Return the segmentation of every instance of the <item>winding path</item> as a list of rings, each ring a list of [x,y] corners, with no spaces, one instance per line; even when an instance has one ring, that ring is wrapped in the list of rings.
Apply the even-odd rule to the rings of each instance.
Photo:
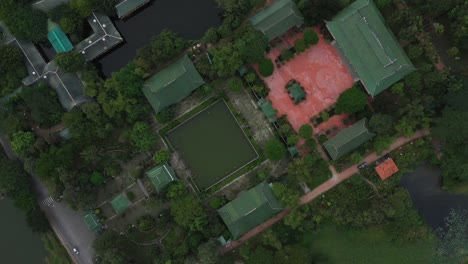
[[[313,190],[307,193],[300,198],[300,205],[305,205],[342,182],[349,178],[355,174],[359,173],[357,166],[353,166],[339,173],[335,169],[331,164],[329,167],[332,173],[332,178],[328,180]],[[224,254],[242,245],[244,242],[262,232],[274,224],[278,222],[291,212],[291,209],[287,208],[272,218],[264,222],[255,228],[245,234],[237,240],[232,242],[221,248],[221,253]],[[379,155],[375,152],[372,153],[364,158],[363,162],[370,164],[386,154],[412,141],[426,136],[430,134],[430,130],[418,130],[412,137],[408,138],[401,136],[391,145],[390,149]],[[324,153],[319,144],[318,146],[319,152]]]

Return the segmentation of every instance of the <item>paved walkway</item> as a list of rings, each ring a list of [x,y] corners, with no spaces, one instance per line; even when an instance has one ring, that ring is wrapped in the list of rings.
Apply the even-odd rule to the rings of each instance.
[[[337,173],[334,167],[330,165],[329,167],[332,173],[333,177],[310,192],[304,195],[300,199],[300,205],[305,205],[342,182],[359,172],[358,166],[353,166],[339,173]],[[279,214],[263,223],[250,231],[237,240],[232,242],[221,249],[222,254],[226,253],[240,246],[244,242],[267,229],[274,224],[281,220],[290,213],[291,209],[285,209]],[[430,134],[430,130],[419,130],[410,138],[400,137],[391,145],[390,149],[380,155],[375,152],[365,157],[364,161],[370,164],[386,154],[412,141],[426,136]],[[317,148],[321,148],[319,144]],[[318,151],[322,153],[321,149]]]

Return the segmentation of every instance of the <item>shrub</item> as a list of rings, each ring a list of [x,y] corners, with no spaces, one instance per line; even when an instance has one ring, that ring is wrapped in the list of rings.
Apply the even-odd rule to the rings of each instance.
[[[266,58],[259,63],[259,71],[262,76],[266,77],[271,76],[274,70],[274,66],[271,60]]]
[[[305,45],[308,46],[314,45],[318,43],[319,42],[319,38],[316,32],[310,29],[306,29],[304,33],[304,37]]]
[[[306,48],[306,46],[304,38],[301,38],[296,40],[294,46],[296,51],[299,53],[303,52]]]
[[[293,58],[294,54],[288,49],[286,49],[281,52],[281,56],[283,59],[284,60],[288,61]]]
[[[324,122],[328,121],[330,117],[328,113],[328,112],[325,111],[321,113],[321,117],[323,121]]]
[[[242,80],[238,77],[233,77],[228,80],[227,85],[230,90],[237,93],[242,91],[243,85],[243,84]]]
[[[255,73],[254,72],[251,72],[247,73],[244,77],[245,81],[249,82],[247,83],[252,83],[256,81],[257,77]]]
[[[299,138],[297,134],[292,134],[294,135],[290,135],[287,139],[287,142],[289,146],[293,146],[297,144],[299,140]]]
[[[127,198],[132,202],[135,200],[135,194],[133,192],[129,191],[126,193]]]
[[[363,159],[363,157],[357,152],[355,152],[351,154],[350,157],[351,162],[353,162],[355,164],[359,164]]]
[[[172,106],[165,108],[159,112],[157,113],[156,118],[159,123],[163,124],[167,123],[172,120],[175,116],[175,108]]]
[[[153,159],[155,163],[160,164],[165,162],[169,160],[170,155],[169,151],[163,149],[155,153]]]
[[[304,124],[299,128],[299,132],[298,132],[301,137],[305,139],[310,139],[312,136],[313,129],[312,128],[309,124]]]

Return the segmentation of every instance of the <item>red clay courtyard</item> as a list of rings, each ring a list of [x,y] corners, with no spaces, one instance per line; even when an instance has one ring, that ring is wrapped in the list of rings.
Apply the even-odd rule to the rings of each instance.
[[[338,54],[332,46],[319,34],[320,39],[319,43],[311,47],[290,61],[275,70],[272,76],[263,79],[270,89],[269,95],[267,99],[270,99],[274,108],[278,110],[278,116],[286,114],[289,121],[296,132],[302,124],[309,123],[310,118],[318,114],[323,110],[335,103],[340,94],[351,87],[354,83],[353,78]],[[292,79],[296,79],[303,86],[306,93],[306,100],[296,106],[285,88],[286,84]],[[277,47],[273,47],[267,57],[273,61],[277,58],[288,42],[292,47],[295,40],[303,36],[303,33],[291,37],[286,34],[282,38],[285,43]]]

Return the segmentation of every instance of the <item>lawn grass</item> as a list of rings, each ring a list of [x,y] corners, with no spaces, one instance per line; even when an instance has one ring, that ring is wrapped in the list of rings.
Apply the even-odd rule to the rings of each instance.
[[[342,263],[353,264],[393,264],[397,263],[402,264],[434,263],[433,255],[434,251],[434,242],[430,240],[425,241],[407,242],[397,242],[388,240],[389,236],[381,229],[355,230],[339,230],[334,226],[325,226],[320,231],[306,233],[302,243],[313,252],[324,256],[330,261],[326,263],[334,263],[338,264]]]

